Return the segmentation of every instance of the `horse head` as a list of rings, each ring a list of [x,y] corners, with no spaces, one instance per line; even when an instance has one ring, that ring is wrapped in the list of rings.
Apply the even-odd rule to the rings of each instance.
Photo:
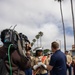
[[[26,57],[26,54],[25,54],[27,50],[30,50],[31,49],[30,42],[31,41],[29,41],[27,36],[21,33],[18,33],[17,31],[10,29],[4,29],[1,33],[1,40],[3,43],[5,48],[8,48],[10,44],[14,45],[11,47],[11,50],[18,50],[19,54],[24,57]]]
[[[1,40],[3,43],[5,48],[9,48],[7,47],[11,44],[13,44],[12,48],[17,49],[17,43],[18,37],[16,33],[14,32],[17,32],[10,29],[6,29],[2,31],[1,34]]]

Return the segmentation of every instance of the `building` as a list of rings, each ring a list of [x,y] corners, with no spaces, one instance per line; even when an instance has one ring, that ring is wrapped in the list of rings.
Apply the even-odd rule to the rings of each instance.
[[[72,50],[70,50],[70,52],[73,58],[74,55],[75,57],[75,45],[72,45]]]

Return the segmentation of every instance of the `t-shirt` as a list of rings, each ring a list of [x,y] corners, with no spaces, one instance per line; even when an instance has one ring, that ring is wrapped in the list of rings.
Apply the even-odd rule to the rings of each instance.
[[[51,57],[51,59],[49,65],[53,66],[53,69],[50,71],[51,75],[67,75],[66,72],[66,57],[64,53],[59,50],[57,50]]]

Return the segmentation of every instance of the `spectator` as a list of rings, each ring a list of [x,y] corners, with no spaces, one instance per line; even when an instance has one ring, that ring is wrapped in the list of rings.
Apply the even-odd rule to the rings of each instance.
[[[75,75],[75,56],[73,56],[73,74]]]
[[[70,54],[69,54],[67,50],[65,53],[66,54],[67,62],[67,67],[69,74],[70,75],[72,75],[72,67],[71,66],[72,62],[72,58]]]
[[[47,54],[48,63],[50,60],[50,58],[51,56],[49,51]]]
[[[49,65],[48,64],[47,68],[50,72],[51,75],[66,75],[66,57],[64,53],[60,51],[62,50],[59,50],[59,44],[56,42],[52,42],[51,47],[53,52],[53,56],[52,54]]]
[[[49,64],[51,56],[51,53],[49,51],[47,54],[48,64]],[[48,70],[48,75],[50,75],[50,72]]]
[[[31,67],[26,69],[25,70],[25,75],[32,75],[32,68]],[[32,60],[32,57],[29,49],[26,53],[26,56]]]
[[[45,66],[42,67],[40,64],[41,63],[45,64],[43,65],[48,65],[48,63],[47,56],[43,56],[42,53],[43,49],[39,47],[37,47],[36,49],[35,47],[36,53],[36,55],[33,59],[33,71],[34,69],[33,74],[36,75],[48,75],[47,70],[45,70]]]

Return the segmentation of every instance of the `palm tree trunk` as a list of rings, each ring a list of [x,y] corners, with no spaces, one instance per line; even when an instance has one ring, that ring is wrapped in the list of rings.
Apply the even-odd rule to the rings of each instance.
[[[38,46],[38,38],[37,40],[37,48]]]
[[[73,4],[72,0],[71,1],[71,7],[72,15],[73,27],[74,39],[74,46],[75,44],[75,29],[74,18],[73,8]]]
[[[63,17],[62,8],[61,2],[60,0],[60,5],[61,17],[62,21],[63,29],[64,41],[64,49],[66,52],[66,42],[65,33],[65,29]]]
[[[42,40],[40,36],[40,46],[41,48],[42,46],[42,41],[41,40]]]

